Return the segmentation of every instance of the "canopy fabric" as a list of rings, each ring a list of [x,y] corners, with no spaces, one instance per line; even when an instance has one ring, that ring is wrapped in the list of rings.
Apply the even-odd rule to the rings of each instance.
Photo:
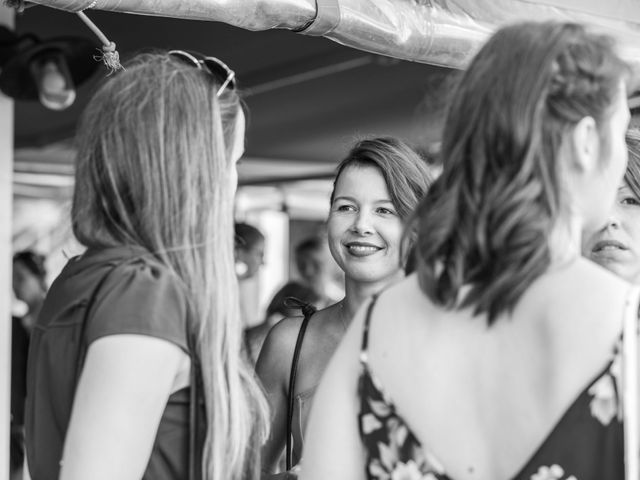
[[[640,59],[640,4],[635,0],[612,0],[605,2],[594,0],[188,0],[51,0],[34,0],[35,3],[73,12],[92,9],[222,22],[249,30],[287,29],[310,35],[321,35],[348,46],[374,53],[388,55],[396,58],[461,69],[493,30],[502,25],[520,20],[539,20],[556,19],[581,22],[593,25],[619,39],[623,49],[623,55],[632,60]]]

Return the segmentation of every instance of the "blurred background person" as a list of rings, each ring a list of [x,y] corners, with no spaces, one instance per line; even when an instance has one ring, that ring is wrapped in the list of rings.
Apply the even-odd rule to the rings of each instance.
[[[403,223],[426,192],[431,182],[431,177],[426,164],[420,156],[402,141],[392,138],[375,138],[358,142],[338,166],[330,201],[331,206],[327,224],[328,238],[331,254],[345,275],[345,296],[341,301],[313,314],[308,322],[298,317],[284,319],[272,328],[264,344],[255,369],[265,389],[271,408],[271,435],[263,450],[263,469],[265,476],[274,473],[286,443],[290,421],[292,441],[288,468],[298,463],[302,455],[304,434],[309,410],[317,385],[332,354],[345,332],[355,312],[365,300],[403,277]],[[294,385],[289,385],[292,368],[298,369]],[[296,344],[300,345],[299,358],[294,359]]]
[[[11,364],[11,418],[10,449],[11,477],[16,479],[21,478],[24,461],[24,411],[26,395],[26,382],[27,362],[29,346],[29,335],[42,306],[47,291],[45,257],[31,250],[25,250],[13,254],[12,287],[15,298],[21,302],[24,309],[19,315],[12,315]]]
[[[264,263],[265,243],[265,236],[255,227],[245,223],[235,223],[234,229],[235,233],[235,262],[236,274],[239,280],[245,280],[254,277]]]
[[[41,309],[47,290],[45,261],[45,257],[30,250],[26,250],[15,253],[13,257],[12,286],[15,297],[26,305],[27,309],[25,314],[21,318],[22,324],[27,330],[31,329]]]
[[[618,189],[615,202],[604,227],[592,235],[586,237],[583,246],[583,255],[626,280],[636,284],[640,282],[640,130],[635,128],[629,130],[626,135],[626,142],[628,150],[628,161],[624,179]]]
[[[87,252],[71,259],[51,287],[32,334],[27,382],[26,439],[29,470],[34,480],[163,479],[243,480],[255,478],[258,468],[258,446],[266,433],[266,401],[241,355],[242,331],[239,318],[237,284],[234,271],[233,200],[237,185],[236,164],[244,149],[245,117],[235,85],[234,73],[218,59],[182,51],[139,54],[103,83],[89,103],[79,124],[75,187],[71,215],[73,233]]]
[[[258,300],[257,284],[255,283],[256,277],[260,269],[264,265],[265,243],[265,238],[261,231],[255,227],[246,223],[235,223],[234,229],[235,233],[235,268],[239,286],[240,310],[243,328],[254,325],[260,322],[255,313],[255,305]]]
[[[442,144],[443,171],[417,209],[414,220],[418,232],[416,273],[387,289],[358,313],[325,373],[313,404],[301,475],[302,480],[349,480],[401,478],[479,480],[505,479],[624,480],[624,438],[620,412],[619,343],[626,313],[636,322],[637,304],[629,284],[581,256],[582,234],[603,228],[628,162],[624,137],[629,121],[626,86],[630,68],[617,56],[612,40],[573,23],[530,22],[503,27],[490,38],[463,73],[449,107]]]

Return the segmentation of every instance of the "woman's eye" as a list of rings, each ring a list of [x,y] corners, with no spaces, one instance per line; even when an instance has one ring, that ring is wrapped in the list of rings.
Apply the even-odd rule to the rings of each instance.
[[[352,205],[345,204],[341,205],[338,205],[336,208],[337,211],[341,211],[346,212],[351,211],[355,211],[355,207]]]
[[[386,215],[395,215],[395,212],[392,210],[387,208],[381,207],[379,207],[376,211],[381,214]]]
[[[624,205],[640,205],[640,200],[635,197],[631,196],[627,197],[622,198],[620,203]]]

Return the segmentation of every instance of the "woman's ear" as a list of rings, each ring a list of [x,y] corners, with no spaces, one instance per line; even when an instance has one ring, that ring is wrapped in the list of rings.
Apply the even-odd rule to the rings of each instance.
[[[570,135],[571,150],[573,151],[573,163],[575,168],[580,172],[591,172],[595,170],[599,164],[600,148],[600,139],[595,120],[589,116],[585,116],[572,129]]]

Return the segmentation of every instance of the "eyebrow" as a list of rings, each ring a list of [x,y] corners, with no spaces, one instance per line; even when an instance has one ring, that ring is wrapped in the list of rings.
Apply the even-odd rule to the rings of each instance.
[[[341,195],[341,196],[334,197],[334,202],[341,200],[355,202],[353,203],[358,203],[356,199],[353,197],[345,195]],[[385,203],[389,203],[393,204],[392,200],[390,199],[381,199],[373,201],[374,204]]]

